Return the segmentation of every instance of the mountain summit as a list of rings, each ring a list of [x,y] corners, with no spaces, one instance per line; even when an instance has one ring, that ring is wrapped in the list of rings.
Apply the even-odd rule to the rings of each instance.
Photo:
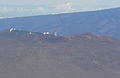
[[[64,42],[70,39],[64,36],[58,35],[56,33],[44,32],[39,33],[41,32],[34,32],[22,30],[17,30],[14,28],[9,28],[11,29],[7,29],[0,32],[0,34],[1,36],[13,39],[14,39],[18,40],[16,39],[20,40],[33,41],[38,42],[36,41],[40,42],[39,41],[54,42],[52,43],[57,42]]]
[[[34,32],[22,30],[18,30],[14,28],[9,28],[11,29],[7,29],[0,32],[1,37],[5,37],[9,39],[9,38],[12,39],[20,40],[35,41],[37,42],[42,41],[54,43],[55,41],[55,43],[64,42],[72,40],[90,40],[105,41],[113,41],[118,40],[118,39],[108,36],[101,35],[97,34],[95,34],[88,32],[84,32],[70,36],[65,36],[54,33],[48,32]]]

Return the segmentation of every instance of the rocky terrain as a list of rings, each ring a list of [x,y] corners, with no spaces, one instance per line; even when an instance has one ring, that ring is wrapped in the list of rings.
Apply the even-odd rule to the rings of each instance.
[[[120,40],[109,36],[105,36],[97,34],[86,32],[81,33],[70,36],[63,36],[58,34],[45,32],[33,32],[22,30],[17,30],[13,28],[12,29],[8,29],[1,31],[0,32],[0,78],[120,78]]]

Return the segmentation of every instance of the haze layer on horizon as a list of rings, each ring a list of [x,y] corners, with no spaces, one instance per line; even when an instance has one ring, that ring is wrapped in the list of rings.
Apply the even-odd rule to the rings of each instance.
[[[88,11],[92,11],[104,9],[113,8],[120,7],[120,0],[0,0],[0,18],[9,17],[18,17],[25,16],[40,15],[51,14],[64,13],[75,12]]]

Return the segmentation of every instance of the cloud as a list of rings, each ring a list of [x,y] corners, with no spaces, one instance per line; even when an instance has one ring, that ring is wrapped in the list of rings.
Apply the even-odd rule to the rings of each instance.
[[[18,8],[10,7],[0,7],[0,13],[6,13],[17,12],[15,13],[20,12],[20,13],[23,12],[34,12],[32,13],[40,12],[44,12],[46,10],[43,8],[24,8],[16,7]]]
[[[2,16],[9,17],[15,17],[26,16],[37,15],[41,15],[45,13],[47,11],[45,9],[40,7],[34,8],[18,7],[0,7],[0,15]],[[0,17],[0,19],[1,18],[3,17]]]
[[[13,10],[16,10],[18,12],[35,12],[33,13],[40,12],[44,12],[46,10],[43,8],[16,8]]]
[[[73,4],[70,2],[66,2],[68,3],[61,4],[56,6],[55,9],[56,12],[71,12],[75,10],[73,7]]]
[[[0,16],[0,20],[1,19],[7,18],[5,17]]]
[[[14,11],[14,8],[4,7],[0,7],[0,13],[3,13],[10,12]]]

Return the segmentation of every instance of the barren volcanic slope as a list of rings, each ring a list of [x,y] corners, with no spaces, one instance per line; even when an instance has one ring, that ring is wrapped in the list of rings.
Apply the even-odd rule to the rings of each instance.
[[[96,34],[88,33],[82,33],[68,37],[64,36],[48,34],[45,34],[37,32],[31,32],[18,30],[14,30],[10,31],[9,29],[0,32],[0,78],[120,78],[120,40],[115,39],[111,37],[104,36]]]

